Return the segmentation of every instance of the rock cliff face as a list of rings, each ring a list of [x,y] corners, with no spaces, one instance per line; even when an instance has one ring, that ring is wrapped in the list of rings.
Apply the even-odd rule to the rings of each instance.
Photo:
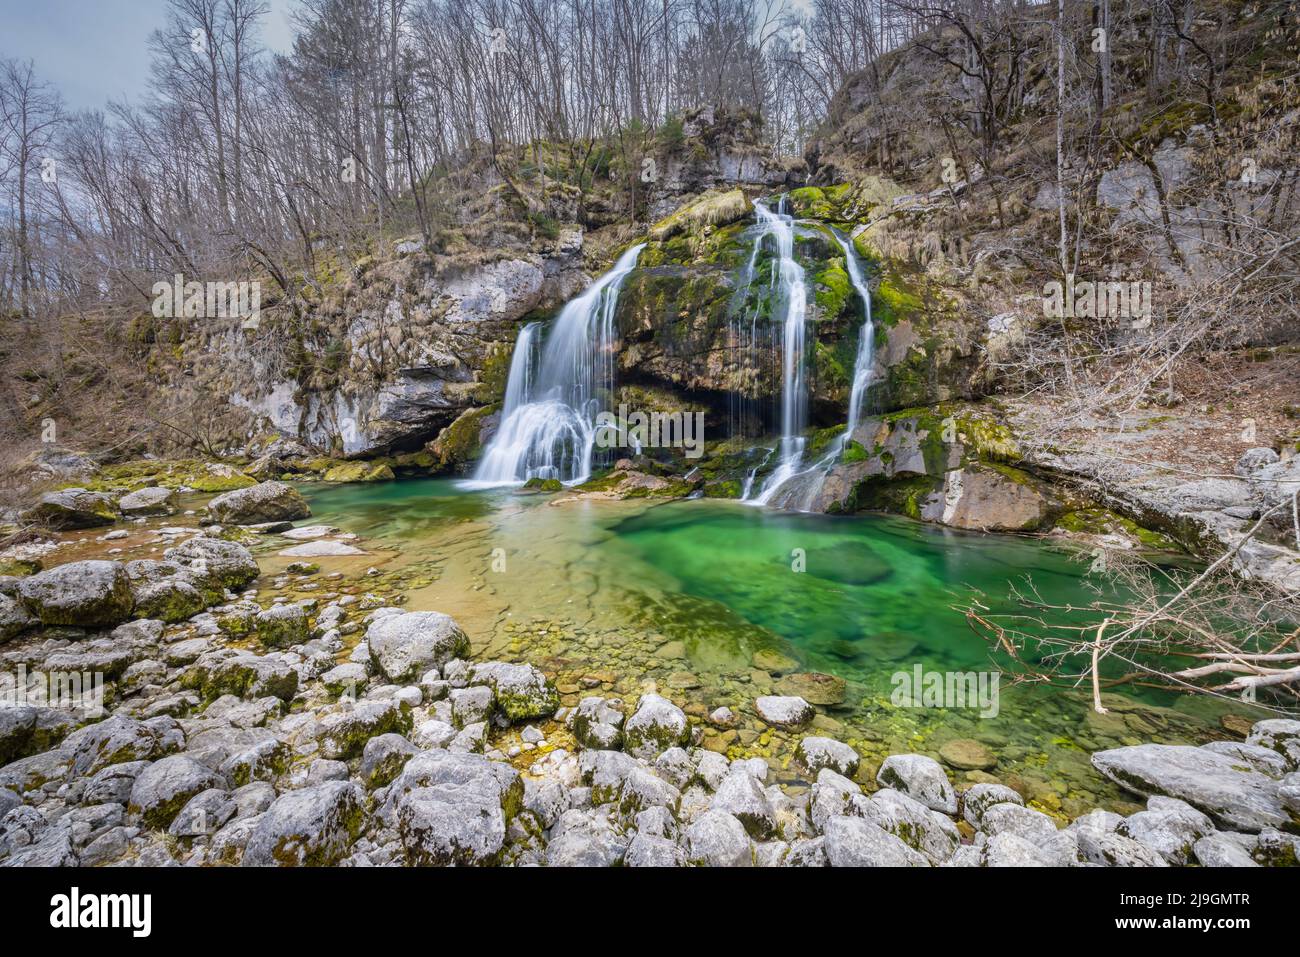
[[[383,252],[344,269],[323,256],[297,303],[269,302],[255,330],[234,321],[187,330],[181,345],[184,358],[171,377],[174,387],[222,397],[247,413],[251,429],[278,433],[319,454],[371,457],[411,451],[436,441],[434,457],[443,468],[458,465],[479,445],[467,422],[492,424],[492,414],[502,397],[511,350],[522,320],[549,317],[608,266],[611,247],[637,234],[610,185],[592,189],[581,208],[574,203],[547,206],[558,218],[544,229],[511,220],[516,211],[490,208],[473,226],[488,233],[485,241],[458,239],[427,251],[418,236],[383,246]],[[703,109],[684,117],[679,141],[659,145],[643,199],[651,220],[670,215],[706,191],[740,184],[752,192],[779,189],[795,175],[760,142],[757,116]],[[681,298],[681,308],[697,315],[713,310],[702,283]],[[711,388],[705,377],[692,384],[682,370],[670,370],[663,380],[689,388]]]
[[[277,431],[320,451],[352,456],[370,456],[415,449],[432,439],[467,410],[497,399],[516,322],[530,313],[552,309],[582,288],[588,278],[582,258],[582,233],[571,229],[554,241],[485,262],[431,260],[418,252],[373,265],[359,275],[322,283],[322,294],[296,323],[282,311],[256,331],[230,329],[206,339],[198,361],[216,364],[234,402]]]
[[[779,325],[771,319],[776,308],[771,249],[754,250],[752,200],[762,194],[734,191],[709,193],[652,227],[640,267],[626,282],[619,302],[619,374],[624,380],[680,393],[712,407],[711,435],[724,436],[739,401],[753,417],[744,424],[749,436],[775,430],[773,416],[781,390]],[[866,408],[882,412],[982,394],[986,384],[978,359],[988,321],[968,308],[960,289],[943,285],[910,264],[884,256],[860,233],[854,241],[870,286],[875,333],[873,370]],[[808,278],[809,376],[814,424],[830,426],[844,421],[864,317],[862,304],[851,284],[844,255],[829,230],[848,232],[890,185],[877,180],[864,189],[849,183],[829,189],[811,187],[792,190],[786,199],[798,221],[794,251]]]

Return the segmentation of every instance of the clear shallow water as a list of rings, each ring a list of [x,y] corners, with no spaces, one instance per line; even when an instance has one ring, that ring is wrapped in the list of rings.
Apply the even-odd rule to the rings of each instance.
[[[724,704],[743,718],[732,731],[709,730],[709,744],[736,754],[759,754],[785,772],[799,735],[773,732],[754,716],[753,698],[789,690],[760,654],[775,652],[798,661],[797,670],[827,673],[847,682],[842,704],[821,708],[815,731],[848,740],[870,760],[906,750],[934,754],[954,738],[979,741],[998,759],[991,775],[1020,787],[1038,807],[1065,817],[1128,799],[1103,782],[1087,761],[1092,750],[1151,740],[1179,743],[1225,737],[1218,718],[1231,708],[1206,699],[1154,694],[1109,697],[1110,715],[1092,713],[1085,690],[1000,682],[997,717],[981,716],[977,709],[897,707],[889,700],[899,671],[990,671],[988,647],[969,627],[959,608],[973,587],[993,610],[1011,610],[1008,589],[1029,575],[1044,598],[1085,608],[1094,596],[1082,579],[1087,568],[1037,540],[959,533],[883,516],[841,518],[770,511],[729,502],[685,501],[654,504],[463,490],[446,479],[304,488],[317,521],[360,534],[377,555],[395,549],[387,567],[418,566],[407,608],[443,610],[457,618],[472,637],[475,653],[530,660],[555,675],[568,704],[589,693],[634,695],[652,686],[683,704],[698,719]]]

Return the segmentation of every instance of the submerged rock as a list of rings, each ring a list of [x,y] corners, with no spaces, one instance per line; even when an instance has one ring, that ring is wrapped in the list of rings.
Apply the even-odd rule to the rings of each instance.
[[[806,672],[787,675],[777,682],[776,689],[783,695],[800,698],[813,705],[831,706],[841,704],[845,699],[847,686],[845,680],[831,675],[814,672]]]
[[[996,766],[997,758],[984,744],[971,739],[955,739],[944,743],[939,750],[940,758],[951,767],[960,770],[986,770]]]
[[[816,712],[803,697],[791,696],[760,696],[754,703],[760,717],[770,725],[783,728],[797,728],[812,720]]]
[[[306,558],[325,557],[339,557],[358,556],[368,554],[363,550],[346,542],[317,540],[305,542],[282,550],[277,554],[282,557]]]

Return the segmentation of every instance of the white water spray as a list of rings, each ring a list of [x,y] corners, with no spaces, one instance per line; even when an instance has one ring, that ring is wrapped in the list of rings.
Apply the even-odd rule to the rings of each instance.
[[[634,269],[644,243],[626,251],[613,268],[565,306],[553,322],[538,355],[539,324],[530,323],[520,331],[511,364],[500,425],[467,487],[478,488],[520,484],[532,478],[557,479],[569,485],[583,482],[591,475],[596,432],[596,416],[613,391],[615,333],[614,320],[621,281]]]
[[[852,438],[860,418],[867,389],[871,381],[874,356],[874,327],[870,292],[858,258],[850,240],[841,235],[838,231],[832,229],[832,234],[844,253],[848,274],[863,306],[863,324],[860,330],[858,348],[855,360],[853,383],[851,389],[846,428],[837,441],[837,456]]]
[[[777,304],[783,311],[783,334],[780,456],[777,467],[767,479],[752,503],[760,505],[767,504],[774,492],[788,479],[798,473],[803,456],[805,441],[802,432],[806,421],[807,407],[804,360],[807,302],[804,270],[794,258],[794,233],[793,218],[784,212],[784,196],[776,214],[755,201],[756,218],[761,230],[755,241],[755,253],[768,236],[774,240],[778,257],[773,277]]]
[[[863,308],[863,323],[860,329],[846,428],[837,438],[826,455],[807,467],[789,469],[783,475],[780,465],[767,480],[759,497],[753,501],[757,504],[771,504],[794,510],[807,511],[822,488],[830,471],[840,459],[860,420],[866,393],[871,381],[874,352],[874,331],[870,292],[858,258],[849,240],[837,231],[831,230],[832,235],[844,254],[846,269]]]

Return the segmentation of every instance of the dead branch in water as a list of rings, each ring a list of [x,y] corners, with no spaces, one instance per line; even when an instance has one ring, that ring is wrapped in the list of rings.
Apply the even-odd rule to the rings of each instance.
[[[1107,560],[1087,574],[1097,598],[1085,606],[1059,604],[1044,597],[1032,580],[1012,587],[1010,596],[1019,611],[995,613],[974,597],[962,608],[972,628],[989,642],[995,661],[1002,661],[1013,680],[1029,680],[1073,687],[1089,682],[1094,709],[1102,714],[1101,689],[1121,683],[1242,700],[1281,714],[1300,715],[1300,596],[1281,596],[1264,584],[1239,579],[1228,572],[1232,556],[1250,536],[1201,571],[1159,566],[1137,553],[1107,552]]]

